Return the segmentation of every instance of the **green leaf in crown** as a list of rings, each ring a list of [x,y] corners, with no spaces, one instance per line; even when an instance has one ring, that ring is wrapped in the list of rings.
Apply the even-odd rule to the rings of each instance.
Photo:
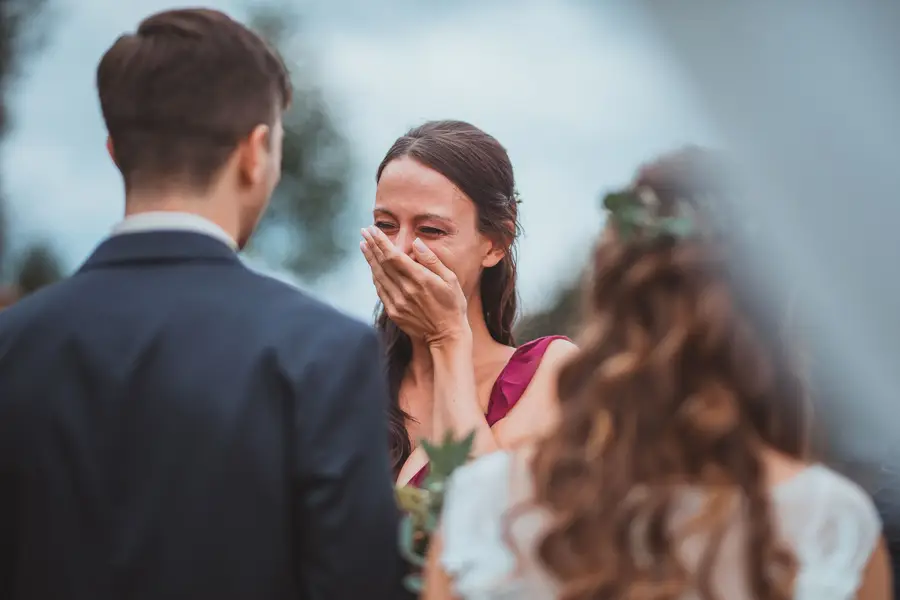
[[[654,239],[665,236],[680,239],[690,237],[696,233],[693,221],[687,216],[659,216],[645,204],[637,191],[631,189],[610,193],[604,196],[602,204],[622,240],[629,241],[639,237],[649,239]]]
[[[404,514],[401,520],[399,535],[400,549],[401,553],[413,566],[417,572],[408,576],[404,583],[409,590],[415,593],[421,593],[422,581],[419,572],[425,563],[425,558],[431,537],[437,529],[442,509],[447,482],[455,470],[466,463],[470,457],[475,435],[474,431],[461,440],[454,439],[452,433],[447,432],[442,443],[438,445],[423,440],[421,444],[429,460],[429,473],[420,489],[413,486],[398,486],[395,491],[396,500]]]

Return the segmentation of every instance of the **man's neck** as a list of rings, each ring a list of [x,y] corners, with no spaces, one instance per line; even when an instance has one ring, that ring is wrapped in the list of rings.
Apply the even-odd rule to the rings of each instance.
[[[214,224],[224,231],[232,240],[238,240],[240,233],[239,219],[236,211],[227,211],[222,209],[221,204],[210,197],[178,195],[146,195],[130,194],[126,197],[125,218],[150,213],[165,213],[194,215]]]

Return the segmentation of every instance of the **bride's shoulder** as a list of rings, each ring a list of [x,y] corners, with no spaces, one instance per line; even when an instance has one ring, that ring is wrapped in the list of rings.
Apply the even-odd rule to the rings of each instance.
[[[878,514],[870,495],[854,481],[823,464],[816,463],[807,466],[779,484],[774,489],[776,498],[791,499],[802,499],[824,507],[837,507],[878,520]]]
[[[443,503],[443,521],[448,530],[456,530],[454,537],[468,538],[464,532],[470,532],[471,537],[481,537],[500,542],[496,535],[509,512],[516,506],[531,499],[532,493],[532,481],[527,450],[522,448],[515,451],[503,450],[482,456],[457,469],[450,478]]]
[[[478,458],[457,469],[451,477],[444,502],[441,528],[443,544],[440,560],[443,568],[453,581],[455,590],[460,597],[484,597],[502,581],[515,565],[515,557],[507,546],[506,515],[515,502],[511,490],[512,473],[518,461],[514,452],[499,451]]]
[[[464,487],[467,491],[461,493],[469,494],[471,489],[487,488],[491,492],[495,492],[508,483],[510,472],[515,460],[514,454],[509,451],[501,450],[477,458],[460,467],[454,471],[450,479],[449,493]]]
[[[816,464],[807,467],[795,476],[776,487],[774,493],[783,528],[792,539],[809,576],[825,572],[855,574],[861,571],[881,536],[882,523],[872,498],[861,486],[825,465]]]
[[[460,526],[466,522],[477,522],[482,524],[488,520],[502,519],[507,510],[518,500],[522,490],[528,488],[529,471],[521,450],[515,451],[501,450],[478,458],[457,469],[449,480],[443,505],[445,522]],[[527,485],[523,489],[522,481]]]
[[[822,463],[807,463],[773,453],[765,457],[765,462],[775,499],[788,507],[799,504],[819,507],[820,513],[806,511],[811,518],[818,514],[848,511],[865,519],[878,519],[878,515],[871,497],[863,488],[851,479]]]

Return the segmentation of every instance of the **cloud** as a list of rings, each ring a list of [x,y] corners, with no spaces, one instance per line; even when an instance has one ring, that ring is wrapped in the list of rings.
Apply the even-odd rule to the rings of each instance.
[[[689,93],[633,18],[613,12],[598,20],[596,9],[575,3],[523,2],[471,5],[452,14],[383,29],[328,30],[315,38],[322,51],[319,69],[339,103],[353,107],[345,126],[367,171],[360,185],[360,196],[369,204],[374,197],[373,171],[391,142],[409,127],[431,118],[458,118],[470,121],[496,136],[510,150],[524,202],[522,210],[526,235],[520,244],[520,288],[526,309],[540,306],[559,279],[577,271],[601,223],[596,198],[601,188],[626,182],[639,163],[672,146],[712,137],[698,116]],[[337,291],[346,281],[366,276],[365,264],[358,257],[334,285]]]
[[[461,2],[428,9],[418,2],[380,3],[377,18],[364,23],[348,9],[356,0],[310,4],[304,40],[315,52],[317,74],[334,104],[334,115],[352,142],[359,170],[354,189],[359,201],[348,226],[352,230],[365,223],[374,192],[373,173],[384,152],[405,129],[431,118],[457,118],[471,121],[497,137],[508,148],[517,173],[526,236],[519,247],[521,291],[526,309],[539,306],[560,277],[576,270],[601,222],[595,200],[600,189],[626,181],[638,163],[671,146],[710,137],[705,125],[697,116],[689,95],[637,20],[613,3],[601,9],[576,2]],[[63,5],[65,27],[57,27],[52,44],[32,66],[16,100],[17,128],[6,147],[2,166],[18,229],[50,236],[75,266],[114,223],[121,211],[121,184],[103,149],[105,134],[93,87],[94,68],[102,53],[121,31],[133,28],[147,13],[176,5],[162,0],[143,0],[115,5],[99,0]],[[369,319],[375,298],[365,261],[354,255],[347,265],[313,287],[314,292],[354,315]],[[238,4],[217,3],[228,11]]]

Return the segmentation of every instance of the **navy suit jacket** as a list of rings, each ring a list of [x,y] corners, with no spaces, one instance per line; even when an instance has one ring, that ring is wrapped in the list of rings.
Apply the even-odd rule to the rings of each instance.
[[[388,399],[375,332],[285,284],[249,270],[226,244],[197,232],[158,231],[120,235],[103,242],[78,273],[0,312],[0,599],[175,600],[377,599],[398,597],[402,564],[397,551],[397,518],[388,453],[386,414]]]

